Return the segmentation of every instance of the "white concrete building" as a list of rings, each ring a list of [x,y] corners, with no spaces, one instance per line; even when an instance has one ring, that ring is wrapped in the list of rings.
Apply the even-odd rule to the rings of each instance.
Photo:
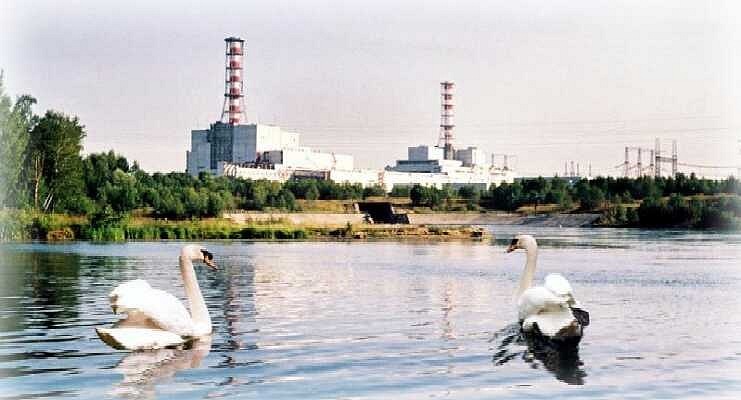
[[[201,172],[209,172],[217,175],[219,161],[239,165],[250,163],[262,162],[266,152],[270,153],[272,157],[285,158],[288,163],[298,168],[310,169],[316,166],[331,166],[334,159],[345,168],[352,169],[353,160],[352,156],[329,153],[324,153],[299,146],[300,133],[286,131],[277,126],[254,124],[234,125],[218,122],[211,125],[210,129],[202,130],[192,130],[191,135],[191,150],[186,153],[187,164],[186,169],[189,174],[196,176]]]
[[[440,188],[447,185],[456,188],[471,185],[486,189],[493,185],[498,185],[504,182],[509,183],[514,181],[515,174],[512,170],[497,168],[487,163],[486,153],[476,147],[471,146],[454,152],[455,159],[444,159],[444,149],[439,147],[421,146],[408,147],[408,160],[397,160],[396,165],[392,167],[388,167],[382,176],[381,183],[388,192],[395,186],[407,186],[420,185]]]
[[[334,182],[339,183],[360,184],[363,188],[367,187],[378,186],[382,184],[383,178],[385,171],[369,169],[358,169],[356,170],[330,170],[328,178]]]
[[[354,158],[349,155],[322,152],[306,147],[296,147],[292,148],[283,148],[280,150],[273,150],[264,152],[263,160],[271,164],[280,165],[281,168],[326,171],[338,169],[341,170],[352,170],[354,166]]]
[[[463,166],[470,167],[478,165],[487,165],[488,163],[485,152],[476,147],[470,146],[468,148],[455,151],[455,159],[461,161]]]
[[[291,178],[293,175],[292,170],[268,168],[242,167],[236,164],[231,164],[223,161],[218,163],[218,167],[216,173],[217,176],[226,176],[254,180],[264,180],[284,182]]]
[[[420,145],[421,146],[408,147],[408,160],[413,161],[440,160],[444,159],[444,149],[436,146],[432,146]]]

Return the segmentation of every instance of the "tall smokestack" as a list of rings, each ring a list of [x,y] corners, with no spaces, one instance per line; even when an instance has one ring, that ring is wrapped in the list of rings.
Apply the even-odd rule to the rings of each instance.
[[[440,83],[441,91],[441,109],[440,136],[438,146],[442,145],[444,152],[444,159],[452,160],[455,156],[452,141],[453,141],[454,115],[454,108],[453,97],[454,83],[450,81],[445,81]]]
[[[222,113],[221,121],[228,124],[237,125],[247,118],[245,117],[244,96],[243,67],[244,45],[244,40],[236,37],[230,37],[225,39],[226,48],[225,53],[225,84],[224,103]]]

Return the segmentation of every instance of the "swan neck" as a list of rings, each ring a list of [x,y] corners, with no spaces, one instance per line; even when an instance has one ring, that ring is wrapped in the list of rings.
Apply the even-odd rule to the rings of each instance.
[[[516,295],[518,299],[528,288],[532,287],[534,278],[536,266],[537,256],[537,246],[530,246],[526,248],[526,263],[524,269],[523,274],[520,281],[520,286]]]
[[[198,283],[192,262],[189,257],[181,255],[179,259],[180,270],[186,295],[188,299],[191,316],[193,323],[193,331],[194,336],[199,336],[209,334],[212,330],[210,316]]]

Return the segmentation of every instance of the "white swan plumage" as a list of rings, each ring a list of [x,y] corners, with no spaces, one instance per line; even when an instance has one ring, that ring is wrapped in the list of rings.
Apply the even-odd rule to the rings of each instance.
[[[190,312],[180,300],[168,292],[153,288],[144,279],[137,279],[120,284],[110,292],[109,298],[114,314],[125,314],[126,318],[119,321],[114,328],[97,328],[96,332],[103,341],[112,347],[131,350],[155,349],[179,345],[190,339],[210,335],[212,331],[211,319],[196,278],[193,262],[195,260],[204,262],[209,268],[216,269],[212,254],[200,246],[194,245],[187,245],[182,248],[179,260],[180,270],[186,295],[189,303]]]
[[[537,241],[530,235],[516,235],[506,252],[511,252],[517,249],[524,249],[526,253],[526,263],[516,296],[518,309],[518,316],[521,323],[522,330],[526,332],[538,332],[548,338],[557,339],[572,339],[577,341],[582,337],[584,327],[589,324],[588,313],[584,311],[576,300],[571,285],[566,278],[559,274],[553,273],[547,275],[543,286],[532,286],[537,260]]]

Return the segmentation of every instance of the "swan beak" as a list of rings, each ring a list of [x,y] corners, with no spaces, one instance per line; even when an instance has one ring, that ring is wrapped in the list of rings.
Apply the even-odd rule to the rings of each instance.
[[[217,266],[213,261],[212,259],[204,259],[204,262],[208,268],[209,267],[212,271],[218,271],[218,267]]]
[[[512,239],[506,251],[506,253],[510,253],[512,252],[518,248],[519,240],[518,238],[513,238],[515,239]]]

